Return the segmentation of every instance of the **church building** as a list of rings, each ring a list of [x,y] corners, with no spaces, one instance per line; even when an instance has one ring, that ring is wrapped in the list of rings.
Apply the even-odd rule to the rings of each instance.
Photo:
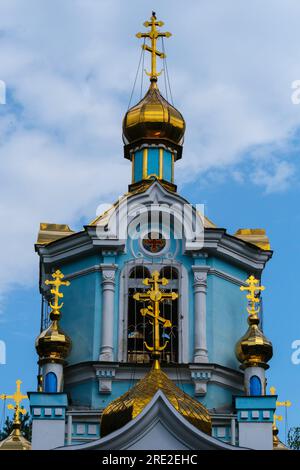
[[[32,449],[89,450],[138,449],[173,450],[196,449],[227,450],[272,449],[281,446],[274,421],[277,395],[268,393],[265,374],[273,352],[272,344],[263,334],[263,314],[261,277],[266,264],[273,255],[264,229],[242,228],[231,234],[205,217],[203,208],[192,204],[178,193],[176,183],[176,164],[184,155],[185,120],[181,112],[168,102],[159,89],[158,61],[166,57],[158,48],[158,41],[171,36],[152,12],[151,20],[144,22],[145,32],[136,34],[143,42],[142,47],[151,59],[149,88],[144,97],[126,112],[123,121],[124,157],[132,169],[132,176],[126,193],[105,212],[85,225],[80,231],[74,231],[67,225],[41,222],[36,248],[40,264],[40,290],[42,297],[41,332],[37,332],[38,376],[37,391],[28,392],[32,421]]]

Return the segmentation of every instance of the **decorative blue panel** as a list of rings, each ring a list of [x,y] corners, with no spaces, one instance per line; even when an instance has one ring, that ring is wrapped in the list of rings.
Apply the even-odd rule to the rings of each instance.
[[[260,396],[262,393],[262,388],[261,381],[259,377],[254,375],[250,379],[250,395],[255,396]]]
[[[167,181],[171,182],[172,178],[172,156],[171,152],[164,150],[163,163],[163,179]]]
[[[138,150],[140,151],[135,152],[134,157],[134,181],[136,182],[142,180],[143,172],[143,150]]]
[[[46,374],[45,379],[45,392],[48,393],[56,393],[57,391],[57,377],[55,373],[51,372],[50,372]]]
[[[147,176],[153,175],[157,175],[155,176],[159,177],[159,149],[157,148],[149,148],[148,151],[148,159],[147,172]]]

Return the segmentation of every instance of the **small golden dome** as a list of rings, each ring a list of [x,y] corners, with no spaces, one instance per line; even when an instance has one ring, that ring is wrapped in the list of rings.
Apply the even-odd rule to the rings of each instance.
[[[272,344],[264,335],[259,326],[259,318],[255,315],[250,315],[248,318],[249,327],[245,335],[237,342],[235,350],[237,359],[242,363],[241,368],[255,366],[262,367],[266,369],[268,368],[267,362],[272,358],[273,352]]]
[[[200,430],[210,435],[211,433],[211,418],[206,408],[196,400],[178,388],[168,376],[159,368],[153,367],[150,372],[131,389],[120,397],[111,402],[104,411],[101,420],[101,436],[104,436],[122,427],[139,415],[151,400],[157,391],[161,390],[169,401],[178,412],[193,425]]]
[[[59,325],[58,320],[53,320],[48,328],[43,331],[38,337],[35,344],[37,352],[41,360],[45,359],[49,360],[58,361],[64,360],[68,355],[71,349],[71,341],[69,337],[60,329]]]
[[[23,437],[20,430],[20,426],[16,424],[14,424],[14,426],[13,430],[7,438],[0,442],[0,451],[5,450],[21,450],[19,451],[26,450],[31,450],[31,443]]]
[[[135,142],[141,139],[164,139],[172,142],[176,144],[181,144],[185,130],[185,122],[183,117],[180,112],[169,103],[160,93],[155,81],[152,81],[149,90],[141,101],[133,107],[127,111],[123,121],[123,138],[126,144]]]
[[[277,427],[273,425],[273,450],[289,450],[286,445],[281,442],[278,436],[278,434],[279,432]]]

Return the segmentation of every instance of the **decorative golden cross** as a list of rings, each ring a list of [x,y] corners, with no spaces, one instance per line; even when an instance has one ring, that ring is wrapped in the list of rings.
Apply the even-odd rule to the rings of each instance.
[[[293,404],[288,400],[281,402],[280,401],[276,401],[276,406],[279,407],[285,407],[287,408],[291,406]],[[273,429],[276,430],[277,428],[276,422],[278,421],[282,421],[283,419],[283,417],[274,413],[273,422]],[[274,386],[272,386],[271,385],[270,390],[271,395],[275,395],[276,394],[276,390]]]
[[[152,17],[151,15],[150,21],[147,21],[143,24],[146,28],[151,27],[151,29],[149,32],[145,33],[140,32],[135,35],[139,38],[149,38],[151,41],[151,48],[147,45],[143,44],[142,47],[145,50],[151,53],[151,73],[146,72],[149,77],[150,75],[150,81],[156,82],[158,77],[162,72],[157,73],[156,66],[156,55],[162,59],[166,57],[164,53],[157,50],[156,47],[157,39],[161,37],[168,37],[172,36],[170,32],[162,32],[157,30],[157,27],[161,27],[165,24],[161,21],[157,20],[155,12],[152,12]]]
[[[273,419],[273,429],[277,429],[277,427],[276,422],[278,421],[282,421],[283,419],[284,418],[280,415],[274,414]]]
[[[6,395],[4,394],[0,395],[0,399],[4,400],[9,399],[14,401],[15,405],[9,404],[7,405],[8,409],[13,409],[15,410],[14,419],[14,424],[20,424],[20,414],[26,414],[26,410],[22,407],[20,405],[23,400],[28,399],[28,396],[22,394],[20,388],[22,381],[20,380],[16,380],[16,392],[12,395]]]
[[[170,328],[172,325],[170,321],[162,317],[160,314],[159,304],[165,300],[168,299],[174,300],[178,298],[178,294],[174,292],[170,293],[165,293],[160,290],[159,286],[165,286],[170,282],[165,278],[160,278],[159,271],[153,271],[151,278],[147,278],[143,280],[143,284],[152,288],[144,293],[137,293],[133,295],[133,298],[138,301],[150,301],[150,306],[141,309],[141,314],[146,317],[147,315],[153,319],[151,323],[153,326],[153,346],[149,346],[145,341],[144,343],[146,348],[154,353],[154,356],[158,357],[161,351],[165,349],[169,341],[166,341],[162,347],[160,344],[159,325],[162,324],[163,328]]]
[[[288,400],[281,402],[280,401],[276,401],[276,406],[279,407],[285,407],[287,408],[291,406],[293,404]],[[276,393],[276,389],[273,385],[271,388],[270,386],[270,391],[271,395],[275,395]]]
[[[67,281],[61,281],[64,277],[64,275],[60,270],[56,270],[52,275],[52,276],[54,280],[53,281],[47,280],[45,282],[46,285],[50,285],[55,287],[50,290],[54,297],[54,302],[49,304],[52,309],[51,316],[55,318],[55,317],[59,317],[61,308],[63,307],[63,301],[60,305],[59,303],[59,299],[63,298],[63,294],[60,290],[60,286],[69,286],[71,282]]]
[[[241,286],[240,289],[242,291],[247,291],[249,292],[246,296],[250,304],[247,308],[249,315],[256,315],[260,312],[260,307],[255,305],[260,303],[260,298],[256,296],[259,291],[264,291],[265,287],[259,285],[259,280],[257,279],[252,275],[245,281],[247,285],[248,286]]]

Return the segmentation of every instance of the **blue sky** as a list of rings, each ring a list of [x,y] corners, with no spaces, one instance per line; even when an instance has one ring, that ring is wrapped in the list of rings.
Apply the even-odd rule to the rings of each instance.
[[[2,0],[0,7],[0,78],[7,84],[7,104],[0,106],[0,247],[0,339],[7,343],[7,365],[0,365],[0,391],[11,391],[17,378],[22,378],[26,390],[35,389],[36,365],[34,339],[39,330],[40,304],[38,289],[38,261],[33,249],[40,221],[67,223],[76,228],[94,218],[98,204],[113,201],[126,190],[130,177],[129,163],[122,158],[121,122],[129,100],[140,52],[136,35],[153,8],[173,34],[167,43],[168,65],[175,104],[182,111],[187,123],[183,160],[176,165],[175,174],[181,193],[195,203],[204,203],[207,215],[218,225],[233,233],[240,227],[264,227],[270,237],[274,255],[265,272],[264,283],[267,288],[264,294],[265,332],[273,343],[275,352],[268,375],[269,383],[276,386],[281,400],[289,399],[294,403],[289,412],[289,425],[300,424],[300,401],[296,393],[300,383],[300,367],[291,363],[291,342],[300,338],[297,279],[299,259],[298,234],[300,229],[299,200],[299,152],[300,106],[291,103],[292,82],[300,79],[299,30],[300,5],[298,1],[253,0],[249,6],[239,0],[191,0],[183,7],[180,1],[63,0]]]

